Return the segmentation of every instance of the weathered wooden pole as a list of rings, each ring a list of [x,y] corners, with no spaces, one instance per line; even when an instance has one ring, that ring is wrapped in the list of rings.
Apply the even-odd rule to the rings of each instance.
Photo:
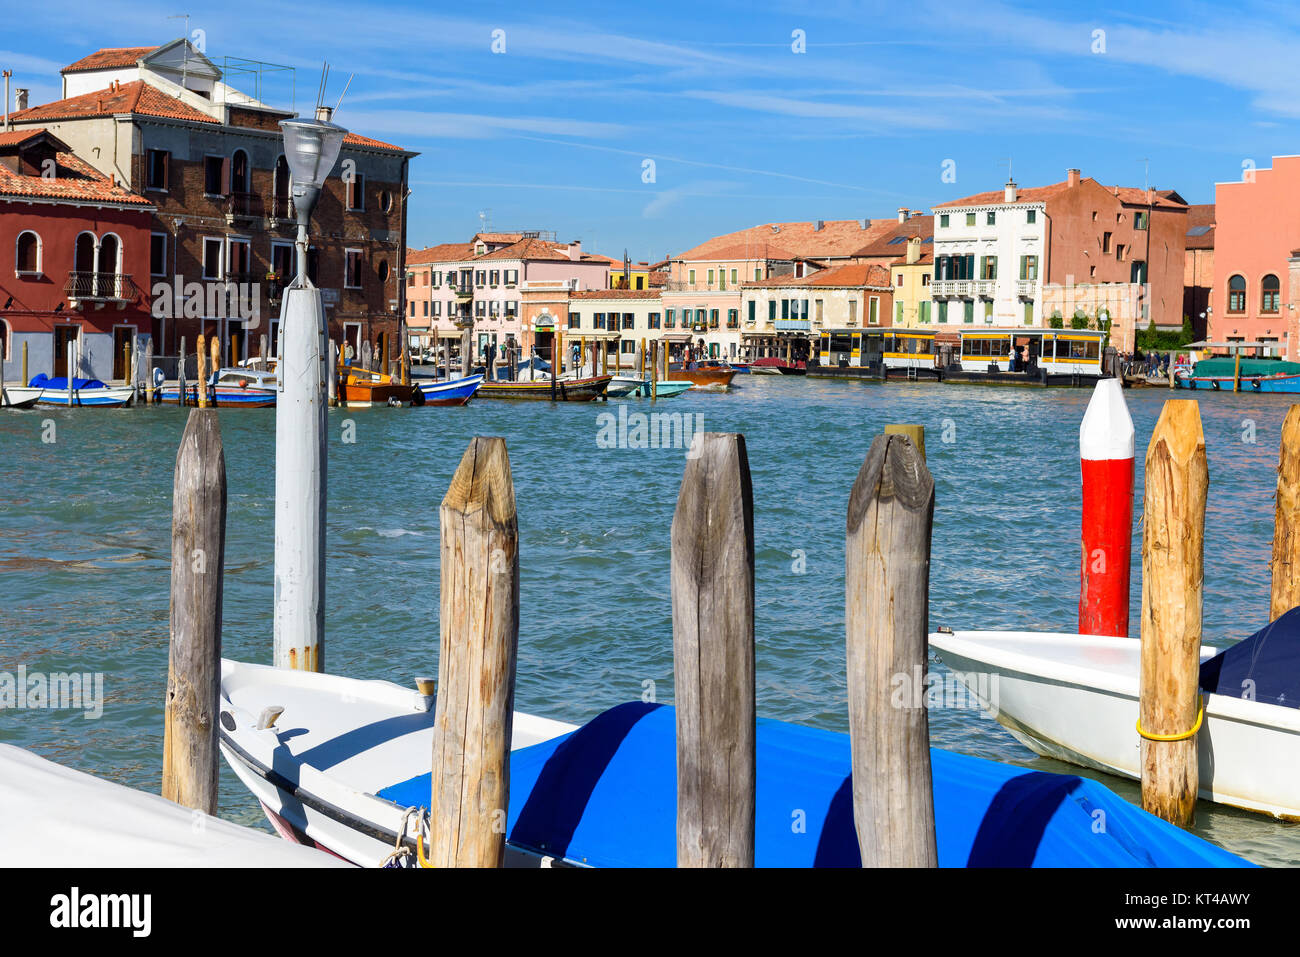
[[[202,409],[207,407],[207,391],[206,386],[207,366],[206,340],[203,333],[199,333],[197,340],[197,366],[196,373],[197,379],[196,386],[197,406]]]
[[[123,342],[123,368],[124,372],[123,381],[124,386],[134,385],[131,378],[131,347],[129,339]]]
[[[937,859],[928,725],[923,678],[927,660],[929,563],[935,486],[920,449],[907,435],[885,434],[874,439],[850,495],[847,517],[846,558],[846,621],[848,704],[851,743],[854,816],[863,867],[937,867]],[[900,702],[895,696],[900,675],[909,692]]]
[[[1198,404],[1195,400],[1167,400],[1154,430],[1145,459],[1145,477],[1139,731],[1141,738],[1141,779],[1142,807],[1152,813],[1184,828],[1192,823],[1199,784],[1196,730],[1199,725],[1199,650],[1201,645],[1204,523],[1208,484],[1208,467]]]
[[[217,717],[219,696],[225,531],[227,490],[224,455],[217,414],[211,410],[192,410],[182,436],[175,465],[173,500],[169,663],[165,716],[162,797],[212,815],[216,814],[219,773]]]
[[[650,341],[650,355],[651,381],[650,396],[652,400],[657,399],[657,389],[659,378],[658,372],[659,360],[659,340],[655,339]]]
[[[705,433],[695,455],[687,461],[671,528],[671,584],[677,751],[677,863],[679,867],[753,867],[754,861],[756,762],[754,625],[754,543],[752,490],[744,436],[733,433]]]
[[[259,356],[261,360],[261,367],[264,371],[269,369],[269,337],[264,334],[259,337]]]
[[[218,375],[221,365],[221,343],[219,334],[214,334],[209,339],[210,350],[211,354],[210,371],[211,376],[215,379]],[[209,397],[209,404],[216,406],[216,396],[215,385],[212,385]],[[205,389],[209,387],[205,381],[204,385]]]
[[[30,380],[28,376],[28,341],[22,342],[21,365],[21,374],[22,380],[20,385],[25,387],[29,385]]]
[[[177,371],[178,391],[178,403],[181,407],[187,405],[187,383],[185,370],[186,356],[186,337],[181,337],[179,341],[179,351]]]
[[[1275,526],[1270,569],[1272,581],[1269,620],[1274,621],[1283,614],[1300,604],[1300,404],[1291,406],[1285,418],[1281,432],[1281,444],[1276,491]]]
[[[76,377],[77,367],[76,344],[70,340],[67,345],[67,358],[66,362],[68,369],[67,382],[67,404],[71,407],[74,403],[74,394],[75,396],[74,384]]]
[[[434,867],[498,867],[503,865],[509,792],[509,766],[519,614],[518,537],[514,488],[505,439],[474,437],[463,456],[440,507],[441,541],[440,654],[433,743],[430,831],[430,861]]]
[[[925,462],[926,456],[924,433],[924,426],[919,424],[887,424],[884,429],[884,435],[903,435],[909,437],[920,455],[921,460]]]
[[[338,345],[332,338],[328,344],[327,398],[327,406],[334,407],[339,405],[338,389],[339,379],[338,354]]]
[[[1239,392],[1240,386],[1241,352],[1239,347],[1234,350],[1234,366],[1233,389],[1234,393]]]

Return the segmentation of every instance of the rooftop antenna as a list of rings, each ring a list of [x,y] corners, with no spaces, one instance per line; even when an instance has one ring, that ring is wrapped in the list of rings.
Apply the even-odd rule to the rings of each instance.
[[[178,15],[170,15],[166,19],[184,19],[185,26],[182,69],[182,86],[187,88],[188,70],[188,53],[190,38],[189,22],[190,18],[190,14],[182,14]]]
[[[1149,189],[1149,158],[1142,158],[1144,165],[1144,190]]]
[[[1005,162],[1008,167],[1008,182],[1014,182],[1013,173],[1013,159],[1008,157],[1009,158],[1002,158],[999,162]]]
[[[344,89],[337,102],[333,112],[336,114],[341,106],[345,95],[349,88],[351,83],[355,76],[355,73],[351,73]]]
[[[329,66],[327,61],[323,61],[321,80],[318,87],[318,93],[315,105],[316,113],[318,113],[323,102],[328,80]]]

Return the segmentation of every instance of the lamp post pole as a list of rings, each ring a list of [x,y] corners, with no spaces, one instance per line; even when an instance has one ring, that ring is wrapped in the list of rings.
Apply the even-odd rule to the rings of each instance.
[[[322,116],[318,121],[284,120],[286,155],[291,167],[297,224],[296,250],[297,275],[284,292],[281,306],[279,359],[277,371],[276,436],[274,664],[278,667],[320,672],[324,665],[325,529],[327,486],[327,376],[333,371],[324,369],[326,323],[323,297],[308,275],[308,226],[323,183],[335,163],[345,132]]]

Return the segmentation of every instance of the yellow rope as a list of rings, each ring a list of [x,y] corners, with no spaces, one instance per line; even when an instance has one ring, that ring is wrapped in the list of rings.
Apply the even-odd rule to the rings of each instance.
[[[1139,716],[1136,727],[1140,736],[1149,740],[1163,742],[1172,742],[1186,740],[1194,736],[1203,724],[1204,712],[1203,696],[1199,700],[1200,704],[1196,722],[1189,731],[1179,734],[1163,735],[1150,733],[1143,730]]]

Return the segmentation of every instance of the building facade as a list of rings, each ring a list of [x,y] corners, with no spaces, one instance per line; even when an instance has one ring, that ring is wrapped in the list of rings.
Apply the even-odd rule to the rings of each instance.
[[[851,263],[818,270],[803,276],[787,276],[745,283],[742,294],[742,310],[744,318],[744,355],[750,359],[768,356],[807,360],[823,330],[854,328],[865,329],[891,326],[894,313],[894,294],[888,267],[865,263]]]
[[[154,307],[150,332],[157,355],[175,355],[183,336],[191,353],[198,333],[219,338],[225,362],[258,354],[263,335],[275,354],[281,289],[293,279],[295,223],[279,121],[295,114],[263,104],[225,84],[220,69],[184,39],[158,47],[99,51],[63,70],[65,99],[15,112],[10,119],[16,128],[47,128],[106,176],[149,200],[154,209],[147,274]],[[359,352],[363,339],[389,360],[398,358],[401,339],[408,164],[415,153],[350,132],[313,215],[309,273],[324,293],[330,336]],[[246,290],[242,312],[213,308],[212,286],[232,282]]]
[[[0,134],[0,250],[12,257],[13,269],[0,269],[0,354],[5,380],[11,384],[23,376],[25,352],[27,380],[39,374],[66,376],[69,344],[74,347],[75,376],[108,380],[127,377],[125,346],[149,332],[151,316],[147,282],[153,206],[145,199],[116,184],[71,152],[66,143],[42,128],[25,128]]]

